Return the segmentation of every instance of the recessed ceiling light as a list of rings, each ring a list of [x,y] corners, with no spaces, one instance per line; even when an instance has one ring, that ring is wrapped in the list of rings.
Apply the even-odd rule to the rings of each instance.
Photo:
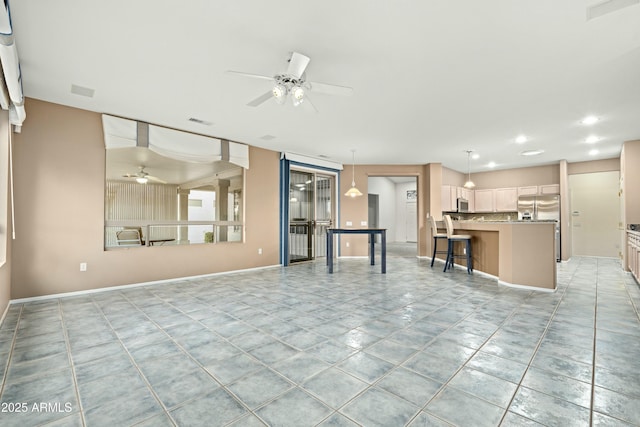
[[[528,141],[528,139],[526,135],[520,135],[515,139],[516,143],[522,144]]]
[[[598,142],[601,139],[597,136],[595,135],[591,135],[585,139],[585,142],[591,144]]]
[[[592,125],[598,122],[599,120],[599,118],[595,116],[587,116],[581,120],[581,123],[585,125]]]
[[[490,162],[489,162],[487,166],[490,168],[494,168],[496,165],[496,163],[492,161]]]
[[[591,149],[593,150],[590,150],[588,154],[592,156],[597,155],[599,152],[599,150],[595,149]]]
[[[477,160],[480,156],[479,154],[475,153],[471,155],[471,158],[475,160]]]
[[[520,154],[524,156],[532,156],[539,155],[545,152],[544,151],[544,150],[539,149],[537,150],[526,150],[521,152]]]

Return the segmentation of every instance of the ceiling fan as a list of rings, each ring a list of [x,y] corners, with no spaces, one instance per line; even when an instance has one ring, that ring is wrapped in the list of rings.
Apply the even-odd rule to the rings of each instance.
[[[128,178],[135,178],[138,183],[142,184],[146,184],[149,180],[157,182],[162,184],[166,184],[167,182],[163,180],[156,177],[150,175],[144,171],[145,167],[144,165],[139,166],[139,172],[133,174],[129,173],[122,176]]]
[[[229,70],[228,73],[246,77],[273,81],[274,84],[272,89],[249,102],[247,106],[257,107],[272,98],[274,98],[278,104],[284,104],[288,96],[290,97],[293,105],[297,106],[305,102],[309,103],[317,113],[318,111],[308,97],[308,92],[320,93],[332,95],[350,96],[354,90],[351,87],[315,82],[307,80],[305,71],[310,61],[310,58],[298,52],[292,52],[288,60],[288,69],[283,73],[276,74],[272,77],[261,75]]]

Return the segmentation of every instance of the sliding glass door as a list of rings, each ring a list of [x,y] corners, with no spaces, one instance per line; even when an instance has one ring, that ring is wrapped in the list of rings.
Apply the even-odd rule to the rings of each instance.
[[[333,194],[335,190],[335,177],[331,175],[326,175],[309,171],[291,169],[289,177],[289,233],[288,238],[289,262],[305,261],[326,255],[326,231],[333,223],[334,206],[333,199]]]

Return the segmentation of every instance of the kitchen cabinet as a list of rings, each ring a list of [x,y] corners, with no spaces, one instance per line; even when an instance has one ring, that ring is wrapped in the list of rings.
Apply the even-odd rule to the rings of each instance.
[[[469,202],[469,209],[468,207],[469,212],[475,212],[474,194],[474,190],[468,189],[463,187],[459,187],[461,191],[461,193],[460,197],[461,197]]]
[[[441,210],[444,212],[451,212],[456,210],[456,187],[448,185],[443,185],[441,189]]]
[[[512,212],[517,211],[518,196],[518,192],[517,188],[500,188],[495,190],[494,199],[495,197],[495,212]]]
[[[537,195],[538,193],[538,186],[526,186],[524,187],[518,187],[517,192],[519,197],[520,196],[533,195]]]
[[[450,185],[442,185],[441,194],[441,207],[442,211],[447,212],[453,212],[457,211],[457,199],[461,198],[469,201],[469,212],[473,212],[474,201],[473,198],[473,190],[467,189],[463,187],[459,187]]]
[[[630,271],[633,275],[638,283],[640,283],[640,232],[627,231],[627,266]]]
[[[474,190],[474,205],[476,213],[487,212],[494,212],[494,197],[495,189],[485,189],[481,190]]]
[[[539,188],[539,194],[543,195],[546,194],[560,194],[560,189],[559,184],[551,184],[549,185],[540,185]]]

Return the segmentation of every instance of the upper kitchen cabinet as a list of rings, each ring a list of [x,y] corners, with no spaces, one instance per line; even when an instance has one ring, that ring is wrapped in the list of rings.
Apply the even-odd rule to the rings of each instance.
[[[495,197],[495,211],[500,212],[512,212],[517,211],[518,195],[518,188],[500,188],[495,190],[494,199]]]
[[[484,189],[482,190],[474,190],[474,202],[475,212],[479,213],[484,212],[494,212],[494,197],[495,189]]]
[[[559,184],[546,184],[548,185],[532,186],[518,187],[517,190],[518,196],[532,195],[536,195],[559,194],[560,190]]]
[[[457,187],[448,185],[442,185],[441,194],[441,208],[443,212],[451,212],[456,211],[457,207]]]
[[[550,184],[548,185],[540,185],[539,188],[539,194],[543,195],[548,194],[560,194],[560,188],[559,184]]]
[[[538,186],[528,186],[524,187],[518,187],[517,191],[518,195],[518,196],[537,195],[538,193]]]
[[[468,201],[468,208],[469,212],[475,212],[474,190],[469,189],[462,187],[460,187],[460,197]]]

